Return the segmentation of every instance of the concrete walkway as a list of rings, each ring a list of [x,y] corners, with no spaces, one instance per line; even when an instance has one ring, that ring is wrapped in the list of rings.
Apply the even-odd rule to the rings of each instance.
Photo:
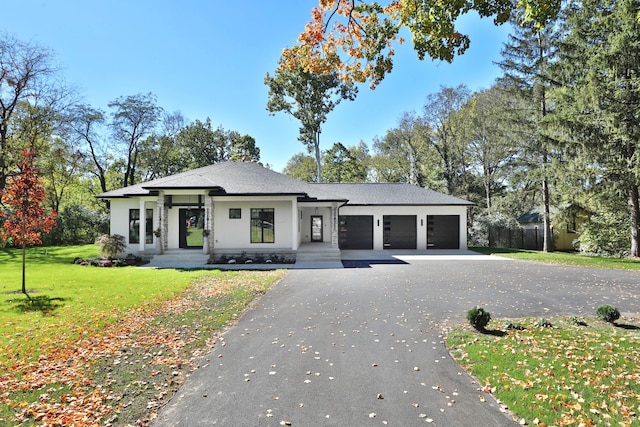
[[[375,263],[398,263],[414,261],[435,259],[440,260],[504,260],[504,258],[492,257],[468,250],[341,250],[341,256],[342,262],[335,260],[326,260],[322,258],[311,260],[307,258],[303,261],[298,261],[294,264],[206,264],[206,257],[194,251],[174,251],[178,255],[169,257],[155,256],[149,263],[142,266],[142,268],[163,268],[198,269],[245,270],[299,269],[336,269],[343,268],[346,260],[347,268],[366,260]]]
[[[450,357],[444,345],[444,335],[448,327],[463,320],[467,309],[481,304],[496,317],[549,316],[556,314],[592,315],[599,304],[612,303],[619,307],[624,316],[637,315],[640,300],[639,273],[632,272],[585,269],[555,266],[467,254],[463,255],[443,254],[442,258],[411,254],[384,260],[355,260],[354,268],[315,270],[311,269],[293,270],[219,339],[212,353],[206,356],[175,397],[159,414],[153,426],[377,426],[421,426],[427,424],[441,426],[507,426],[516,425],[491,396],[486,394]]]

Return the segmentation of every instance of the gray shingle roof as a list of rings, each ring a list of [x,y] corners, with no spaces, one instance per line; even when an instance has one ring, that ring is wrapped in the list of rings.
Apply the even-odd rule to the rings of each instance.
[[[99,198],[111,198],[146,195],[155,190],[196,189],[222,190],[227,194],[297,194],[302,195],[306,194],[304,183],[266,168],[256,163],[242,162],[224,162],[176,174],[128,187],[122,188],[98,195]]]
[[[348,200],[348,205],[468,205],[470,206],[474,204],[462,199],[413,185],[401,183],[341,183],[339,184],[309,184],[313,187],[318,187],[322,188],[324,192],[335,195]]]
[[[302,182],[266,168],[256,163],[239,162],[220,163],[104,193],[97,196],[104,199],[149,195],[152,191],[184,189],[206,189],[230,195],[279,195],[286,194],[322,200],[348,201],[348,205],[473,205],[473,203],[454,197],[408,184],[385,183],[341,184],[311,184]]]

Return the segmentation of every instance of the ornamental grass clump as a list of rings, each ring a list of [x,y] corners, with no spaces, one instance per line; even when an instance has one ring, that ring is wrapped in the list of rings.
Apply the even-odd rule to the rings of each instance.
[[[478,330],[483,331],[491,320],[491,316],[489,312],[480,307],[476,306],[467,312],[467,319],[472,327]]]
[[[596,310],[596,314],[599,319],[609,323],[613,323],[620,318],[620,311],[614,306],[607,304],[601,306]]]

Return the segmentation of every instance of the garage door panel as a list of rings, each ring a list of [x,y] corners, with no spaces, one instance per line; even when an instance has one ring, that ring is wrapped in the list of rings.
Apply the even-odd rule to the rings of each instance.
[[[339,245],[340,249],[350,250],[369,250],[373,249],[373,216],[362,215],[339,216]]]
[[[415,215],[387,215],[383,217],[383,244],[385,249],[416,249],[417,243],[417,223]]]
[[[427,249],[460,249],[460,215],[429,215],[427,218]]]

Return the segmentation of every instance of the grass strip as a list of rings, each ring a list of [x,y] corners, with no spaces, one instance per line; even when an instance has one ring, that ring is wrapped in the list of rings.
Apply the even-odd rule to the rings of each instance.
[[[551,264],[596,268],[631,270],[635,271],[640,270],[640,260],[628,258],[612,258],[584,255],[579,253],[561,252],[553,252],[547,253],[540,251],[503,248],[479,247],[470,247],[469,249],[483,254],[499,256],[515,259],[540,262]]]
[[[491,330],[487,333],[481,333],[468,326],[452,328],[447,338],[447,345],[454,359],[478,380],[481,390],[492,394],[510,409],[516,422],[539,426],[598,425],[612,425],[627,426],[638,425],[640,410],[640,327],[637,323],[613,325],[594,319],[558,318],[547,319],[552,327],[540,327],[541,319],[504,320],[512,330]],[[489,325],[501,324],[494,320]]]

